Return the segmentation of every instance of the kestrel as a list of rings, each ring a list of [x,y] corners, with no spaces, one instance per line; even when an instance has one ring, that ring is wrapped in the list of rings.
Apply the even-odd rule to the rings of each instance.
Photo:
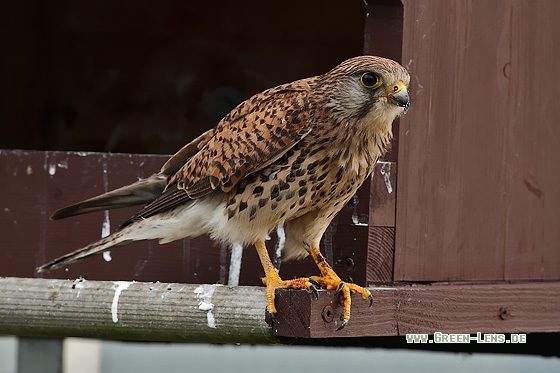
[[[393,60],[372,56],[360,56],[345,61],[325,74],[278,86],[255,95],[240,104],[211,129],[183,147],[164,164],[160,172],[135,183],[56,211],[50,219],[58,219],[89,212],[145,204],[141,210],[126,221],[109,236],[39,267],[38,272],[51,270],[116,247],[147,239],[158,239],[161,244],[184,238],[208,234],[214,240],[224,243],[254,244],[264,269],[268,312],[275,314],[274,291],[279,288],[308,289],[317,293],[317,287],[336,290],[342,297],[343,310],[340,330],[346,325],[350,317],[351,292],[359,293],[365,299],[373,300],[370,290],[342,281],[325,260],[319,249],[320,240],[332,219],[352,197],[390,145],[393,120],[407,110],[409,105],[408,87],[410,78],[405,68]],[[285,260],[298,259],[311,255],[322,276],[282,280],[273,266],[265,245],[267,234],[283,224],[286,238],[282,253]]]

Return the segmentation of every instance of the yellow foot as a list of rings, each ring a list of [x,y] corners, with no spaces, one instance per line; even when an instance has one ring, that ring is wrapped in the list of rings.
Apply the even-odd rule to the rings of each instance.
[[[283,289],[287,288],[294,289],[307,289],[313,291],[313,292],[318,300],[318,292],[317,290],[318,284],[309,278],[299,278],[288,280],[282,280],[274,269],[270,269],[266,274],[262,281],[267,287],[266,291],[267,305],[267,309],[270,314],[272,320],[274,320],[274,314],[277,312],[274,300],[275,296],[274,294],[276,289]]]
[[[341,316],[342,320],[341,324],[337,329],[337,331],[343,329],[347,324],[350,318],[351,300],[351,293],[359,293],[364,299],[368,299],[370,308],[373,303],[373,296],[369,290],[355,284],[342,281],[336,273],[329,267],[325,267],[320,269],[323,273],[323,276],[313,276],[310,278],[312,282],[316,282],[320,286],[329,290],[336,290],[336,294],[342,293],[342,299],[343,311]]]
[[[274,268],[267,251],[264,241],[257,241],[255,246],[265,273],[265,277],[262,281],[266,285],[267,309],[270,314],[272,320],[274,320],[274,314],[277,312],[274,301],[274,294],[276,289],[286,288],[297,289],[307,289],[313,291],[318,300],[318,293],[317,288],[322,287],[331,290],[336,290],[337,294],[342,292],[342,301],[343,309],[341,326],[337,330],[343,329],[346,325],[350,317],[351,299],[351,292],[360,293],[364,299],[369,299],[370,307],[373,303],[373,298],[369,290],[354,284],[342,281],[329,265],[320,252],[318,246],[314,246],[309,252],[317,265],[321,272],[322,276],[312,276],[308,278],[300,278],[289,280],[282,280]]]
[[[342,293],[342,299],[343,311],[341,316],[342,320],[341,326],[336,330],[340,330],[344,328],[350,319],[351,299],[351,292],[359,293],[364,299],[368,299],[370,308],[373,303],[373,297],[370,291],[360,286],[350,283],[342,281],[330,266],[322,255],[318,247],[319,246],[314,246],[309,252],[317,265],[321,272],[322,276],[312,276],[310,280],[317,282],[322,287],[331,290],[336,290],[336,293]]]

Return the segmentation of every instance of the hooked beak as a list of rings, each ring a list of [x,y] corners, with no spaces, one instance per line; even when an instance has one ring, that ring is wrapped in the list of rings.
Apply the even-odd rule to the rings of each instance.
[[[408,112],[409,104],[409,97],[408,92],[405,85],[401,82],[397,82],[397,83],[390,86],[387,92],[387,96],[388,101],[400,107],[404,107],[404,113]]]

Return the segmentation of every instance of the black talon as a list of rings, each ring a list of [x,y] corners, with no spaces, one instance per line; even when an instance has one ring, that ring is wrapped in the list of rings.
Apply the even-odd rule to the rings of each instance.
[[[321,286],[316,280],[312,278],[308,278],[308,281],[312,284],[318,288],[321,288]]]
[[[317,287],[313,284],[311,284],[310,289],[314,294],[316,298],[317,301],[319,299],[319,295]]]
[[[341,330],[347,325],[348,321],[347,319],[343,320],[342,321],[342,322],[340,326],[336,329],[336,331],[340,331]]]
[[[275,314],[271,312],[268,309],[268,305],[266,308],[266,313],[267,311],[269,318],[270,316],[271,325],[273,325],[276,321]]]
[[[373,304],[374,300],[372,295],[371,294],[368,296],[369,302],[369,306],[370,308]]]
[[[268,312],[271,322],[272,325],[276,323],[276,321],[275,314],[271,312]]]
[[[345,283],[343,282],[341,282],[338,287],[338,288],[335,293],[335,295],[337,295],[341,292],[345,285]],[[339,330],[338,328],[337,330]]]

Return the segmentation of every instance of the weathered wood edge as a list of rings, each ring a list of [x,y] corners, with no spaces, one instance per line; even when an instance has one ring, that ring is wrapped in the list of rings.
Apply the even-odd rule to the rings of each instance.
[[[326,338],[381,336],[400,336],[410,333],[478,333],[560,332],[560,282],[401,286],[389,288],[370,288],[375,299],[373,307],[368,308],[368,302],[355,295],[352,300],[352,318],[344,330],[337,331],[341,309],[337,296],[331,291],[320,291],[318,300],[308,291],[280,290],[276,292],[277,316],[272,329],[265,321],[266,302],[263,287],[234,287],[192,284],[35,279],[21,278],[0,278],[0,334],[43,337],[84,337],[125,340],[259,344],[282,343],[281,337]]]
[[[369,309],[368,302],[355,294],[352,299],[352,310],[350,322],[342,331],[335,331],[340,324],[341,307],[333,292],[322,291],[318,300],[306,292],[280,290],[276,292],[278,315],[274,330],[275,336],[321,338],[383,336],[400,336],[410,333],[421,333],[432,334],[436,332],[473,334],[478,332],[487,333],[552,332],[560,332],[560,281],[544,282],[473,284],[423,285],[388,287],[369,287],[375,299],[373,306]]]
[[[186,342],[271,344],[278,342],[265,320],[265,287],[230,287],[218,285],[208,285],[112,281],[62,280],[18,278],[0,278],[0,334],[42,337],[78,337],[127,340]]]

